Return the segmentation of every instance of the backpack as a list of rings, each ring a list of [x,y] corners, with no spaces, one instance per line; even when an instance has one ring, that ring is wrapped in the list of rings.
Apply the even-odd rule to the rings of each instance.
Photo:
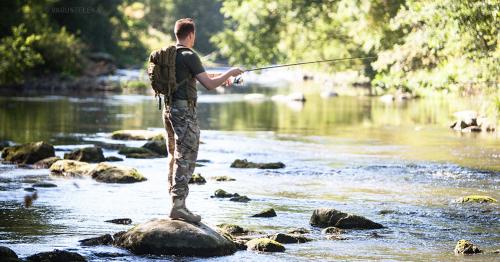
[[[155,97],[159,97],[159,108],[161,111],[161,95],[165,96],[165,101],[166,105],[171,105],[172,99],[172,94],[176,91],[177,87],[181,85],[185,80],[180,83],[176,83],[175,68],[175,64],[177,52],[177,47],[173,45],[163,48],[154,51],[150,54],[148,62],[148,74],[151,84],[151,86],[155,93]]]

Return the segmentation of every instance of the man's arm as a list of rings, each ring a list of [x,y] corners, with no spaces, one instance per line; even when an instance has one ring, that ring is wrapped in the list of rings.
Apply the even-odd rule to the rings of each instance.
[[[231,68],[231,69],[227,71],[222,74],[215,76],[212,77],[207,74],[207,72],[203,72],[196,75],[196,79],[208,90],[212,90],[226,82],[230,77],[234,77],[240,75],[244,71],[238,68]]]

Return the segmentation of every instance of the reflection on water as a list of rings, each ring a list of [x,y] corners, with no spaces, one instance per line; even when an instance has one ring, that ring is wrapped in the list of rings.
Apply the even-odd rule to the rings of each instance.
[[[299,107],[294,103],[271,100],[272,95],[297,91],[294,87],[278,89],[254,87],[247,89],[235,89],[225,95],[201,94],[198,111],[202,134],[199,158],[212,160],[196,170],[207,178],[207,185],[192,185],[188,205],[196,212],[201,213],[206,224],[235,223],[249,229],[269,233],[282,232],[297,227],[309,228],[315,241],[299,245],[288,245],[284,254],[257,254],[242,251],[228,257],[209,259],[214,261],[317,260],[449,260],[455,258],[452,252],[455,242],[461,238],[472,239],[482,248],[492,250],[500,248],[500,210],[497,204],[463,206],[452,202],[457,198],[471,194],[486,194],[500,200],[499,154],[500,145],[496,134],[459,134],[447,129],[454,111],[476,108],[474,99],[450,100],[443,98],[423,99],[396,104],[384,104],[375,98],[357,97],[339,97],[324,99],[312,87],[303,87],[308,102]],[[131,226],[104,223],[109,219],[127,217],[138,223],[166,215],[169,205],[166,183],[166,167],[164,159],[127,159],[120,164],[135,167],[148,178],[145,182],[127,185],[102,184],[90,179],[67,179],[50,176],[48,170],[20,169],[0,164],[0,243],[11,247],[22,256],[57,248],[72,249],[96,261],[151,261],[150,257],[137,257],[114,247],[82,247],[77,244],[80,239],[125,230]],[[32,96],[0,97],[0,138],[19,142],[46,140],[56,144],[58,149],[70,149],[93,141],[116,142],[109,139],[109,132],[119,129],[162,128],[160,113],[152,97],[139,95],[81,96]],[[317,228],[311,228],[308,223],[312,211],[319,207],[331,207],[365,216],[383,224],[388,228],[375,231],[382,237],[374,237],[370,231],[350,231],[345,234],[346,241],[326,240]],[[228,166],[235,158],[246,158],[255,162],[282,161],[287,167],[279,170],[233,169]],[[39,197],[28,210],[22,206],[25,189],[35,182],[48,180],[58,187],[38,189]],[[250,196],[250,203],[238,203],[209,197],[218,188]],[[279,215],[268,219],[252,218],[248,216],[271,206]],[[247,93],[264,93],[266,98],[258,101],[248,101]],[[236,178],[234,182],[217,182],[210,177],[226,175]],[[480,260],[495,260],[495,254],[469,258]],[[106,156],[117,155],[115,150],[103,150]],[[140,146],[143,142],[126,141],[128,145]],[[56,151],[62,157],[63,151]]]

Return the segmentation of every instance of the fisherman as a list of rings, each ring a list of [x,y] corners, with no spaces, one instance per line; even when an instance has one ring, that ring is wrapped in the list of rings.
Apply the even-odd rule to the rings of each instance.
[[[174,29],[177,51],[175,65],[175,77],[180,84],[172,95],[171,105],[165,107],[163,113],[164,123],[167,133],[167,140],[169,172],[168,174],[169,192],[172,198],[172,207],[169,215],[170,219],[181,219],[188,222],[197,223],[201,221],[201,217],[189,211],[186,206],[186,198],[189,192],[188,183],[194,171],[199,148],[200,130],[198,124],[196,106],[197,96],[196,79],[207,89],[212,90],[221,85],[230,85],[230,77],[235,77],[243,73],[242,69],[232,68],[221,74],[215,75],[207,74],[198,55],[191,49],[194,45],[196,36],[195,25],[194,21],[188,17],[176,21]],[[185,78],[189,81],[181,81]]]

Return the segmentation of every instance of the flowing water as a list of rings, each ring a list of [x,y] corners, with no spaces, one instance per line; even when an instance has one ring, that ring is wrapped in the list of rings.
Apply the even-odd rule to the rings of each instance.
[[[208,179],[206,185],[191,185],[188,206],[195,212],[200,213],[207,224],[234,223],[249,229],[266,233],[284,232],[299,227],[311,229],[309,236],[315,240],[305,244],[288,244],[286,252],[279,254],[258,254],[247,251],[240,251],[231,256],[209,259],[215,261],[378,260],[498,260],[498,254],[484,254],[463,258],[453,255],[453,247],[459,239],[469,239],[487,251],[500,249],[499,204],[467,205],[454,203],[457,198],[472,194],[488,195],[500,200],[500,138],[498,134],[461,134],[448,129],[454,111],[478,108],[478,98],[459,99],[447,97],[429,98],[386,104],[377,98],[359,97],[341,97],[321,98],[318,86],[289,85],[281,88],[258,86],[235,88],[224,94],[202,92],[199,99],[198,112],[202,132],[199,159],[211,160],[195,170]],[[147,261],[159,259],[181,261],[201,260],[197,258],[139,257],[114,247],[80,247],[78,240],[127,229],[131,226],[106,223],[108,219],[127,217],[138,223],[165,216],[169,208],[166,158],[155,159],[127,159],[119,164],[135,167],[148,178],[146,182],[131,184],[107,184],[88,179],[66,179],[50,176],[47,169],[28,169],[4,164],[0,165],[0,245],[6,245],[23,257],[39,252],[60,249],[76,251],[92,261]],[[160,129],[163,123],[155,101],[150,95],[86,94],[49,95],[24,93],[0,96],[0,138],[20,143],[43,140],[53,143],[60,157],[68,150],[98,141],[120,143],[109,138],[110,132],[120,129]],[[365,216],[387,227],[379,230],[353,230],[345,233],[346,240],[328,240],[308,223],[313,210],[322,207],[328,207]],[[229,168],[230,163],[237,158],[258,162],[282,161],[287,168],[277,170],[239,169]],[[23,207],[25,189],[37,181],[49,181],[58,187],[38,189],[38,197],[29,208]],[[238,203],[209,197],[218,188],[249,196],[252,200],[247,203]],[[270,98],[277,94],[288,94],[297,91],[305,92],[306,103],[290,102]],[[248,216],[272,206],[279,216],[272,218],[252,218]],[[236,178],[234,182],[217,182],[210,177],[226,175]],[[145,141],[126,141],[126,145],[141,146]],[[103,150],[106,156],[119,156],[115,150]],[[246,95],[257,92],[264,95]]]

